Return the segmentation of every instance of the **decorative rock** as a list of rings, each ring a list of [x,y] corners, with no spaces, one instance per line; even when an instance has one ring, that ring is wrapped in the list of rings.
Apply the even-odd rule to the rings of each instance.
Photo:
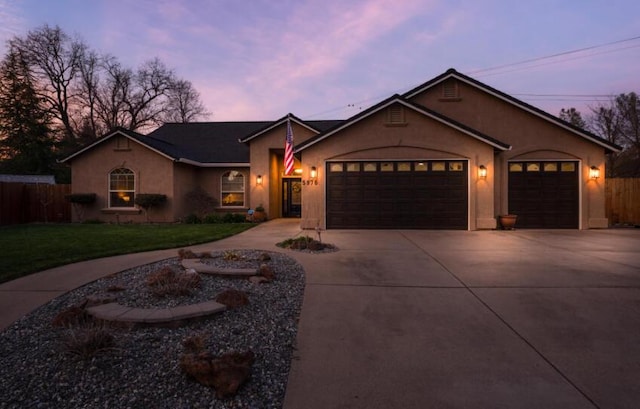
[[[230,308],[234,308],[242,306],[249,304],[249,300],[247,295],[243,291],[232,289],[228,289],[218,295],[215,299],[215,301],[226,306]]]
[[[254,353],[250,350],[243,353],[235,352],[228,353],[216,358],[207,352],[184,354],[180,360],[180,366],[183,372],[192,377],[198,382],[204,385],[213,387],[216,391],[216,398],[223,398],[235,396],[240,386],[249,378],[251,371],[251,367],[255,359]]]
[[[249,278],[249,281],[253,284],[259,284],[268,283],[271,281],[265,277],[261,276],[253,276]]]
[[[261,264],[258,270],[258,275],[259,275],[266,278],[267,280],[271,281],[275,279],[275,273],[272,267],[271,267],[267,264]]]
[[[268,253],[264,252],[260,255],[259,260],[260,261],[269,261],[271,260],[271,256]]]

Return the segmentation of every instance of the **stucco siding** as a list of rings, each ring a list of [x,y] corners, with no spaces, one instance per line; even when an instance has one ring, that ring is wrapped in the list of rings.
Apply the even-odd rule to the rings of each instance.
[[[447,100],[442,98],[441,85],[437,85],[423,93],[415,96],[412,100],[426,106],[512,146],[511,151],[501,152],[496,156],[497,172],[495,176],[496,190],[495,214],[503,214],[508,212],[508,174],[507,163],[512,160],[532,159],[541,160],[576,160],[580,162],[580,189],[581,193],[580,228],[606,227],[604,200],[604,191],[605,155],[604,148],[576,134],[505,101],[458,80],[459,100]],[[589,169],[593,165],[601,170],[602,177],[597,180],[589,180]]]
[[[118,137],[114,137],[73,159],[72,164],[72,192],[77,193],[96,193],[97,201],[85,210],[84,219],[96,219],[108,222],[146,222],[146,217],[143,211],[139,211],[136,207],[128,208],[109,208],[109,173],[118,168],[127,168],[135,173],[135,193],[157,193],[167,195],[168,202],[160,209],[153,209],[150,215],[152,222],[167,222],[173,220],[171,205],[173,193],[173,170],[172,161],[131,140],[127,149],[117,148],[116,141]],[[78,221],[75,215],[73,221]]]
[[[492,147],[483,142],[414,111],[407,109],[405,113],[406,126],[388,126],[386,113],[380,112],[357,123],[341,132],[311,146],[303,151],[303,175],[308,173],[311,166],[318,168],[318,184],[303,185],[303,227],[311,228],[317,225],[325,227],[325,204],[326,162],[333,160],[411,160],[444,159],[464,159],[469,161],[469,223],[470,229],[496,227],[493,212],[493,182],[491,178],[477,180],[477,170],[479,165],[484,165],[493,173],[494,152]]]

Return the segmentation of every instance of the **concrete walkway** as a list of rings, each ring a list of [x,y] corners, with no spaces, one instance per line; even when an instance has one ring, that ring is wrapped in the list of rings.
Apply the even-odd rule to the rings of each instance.
[[[228,239],[190,248],[196,251],[247,248],[286,252],[304,265],[307,283],[285,403],[285,409],[371,408],[636,408],[640,399],[640,284],[640,229],[577,231],[363,231],[335,230],[323,232],[322,240],[340,247],[336,253],[309,254],[279,249],[274,243],[300,233],[297,220],[275,220]],[[0,306],[2,327],[57,295],[105,275],[178,254],[176,249],[98,260],[51,270],[0,285]]]
[[[104,258],[71,264],[47,270],[8,282],[0,284],[0,330],[4,329],[12,323],[35,309],[56,297],[83,285],[108,275],[126,270],[141,265],[177,256],[178,248]],[[187,247],[195,252],[200,252],[224,249],[258,249],[274,251],[283,251],[274,244],[300,233],[299,221],[282,219],[259,225],[238,235],[215,242]]]

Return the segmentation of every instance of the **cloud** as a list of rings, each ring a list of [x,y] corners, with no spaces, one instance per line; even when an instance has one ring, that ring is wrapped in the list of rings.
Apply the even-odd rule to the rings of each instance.
[[[21,35],[25,29],[25,22],[21,15],[17,2],[10,0],[0,0],[0,48],[4,56],[4,50],[6,50],[6,42],[16,35]]]

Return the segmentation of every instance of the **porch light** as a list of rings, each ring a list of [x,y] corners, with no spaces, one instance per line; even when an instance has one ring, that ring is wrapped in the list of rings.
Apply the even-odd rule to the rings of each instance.
[[[263,183],[263,179],[262,175],[257,175],[256,180],[256,185],[262,185]]]
[[[600,170],[599,168],[595,166],[591,166],[589,173],[589,176],[590,178],[595,180],[599,178],[600,176]]]
[[[487,175],[487,169],[484,165],[480,165],[478,169],[478,177],[482,179],[486,179]]]
[[[294,171],[295,174],[297,175],[301,175],[302,173],[302,169],[300,168],[296,168]]]
[[[314,166],[312,166],[310,170],[310,176],[313,180],[314,179],[317,177],[317,168]]]

